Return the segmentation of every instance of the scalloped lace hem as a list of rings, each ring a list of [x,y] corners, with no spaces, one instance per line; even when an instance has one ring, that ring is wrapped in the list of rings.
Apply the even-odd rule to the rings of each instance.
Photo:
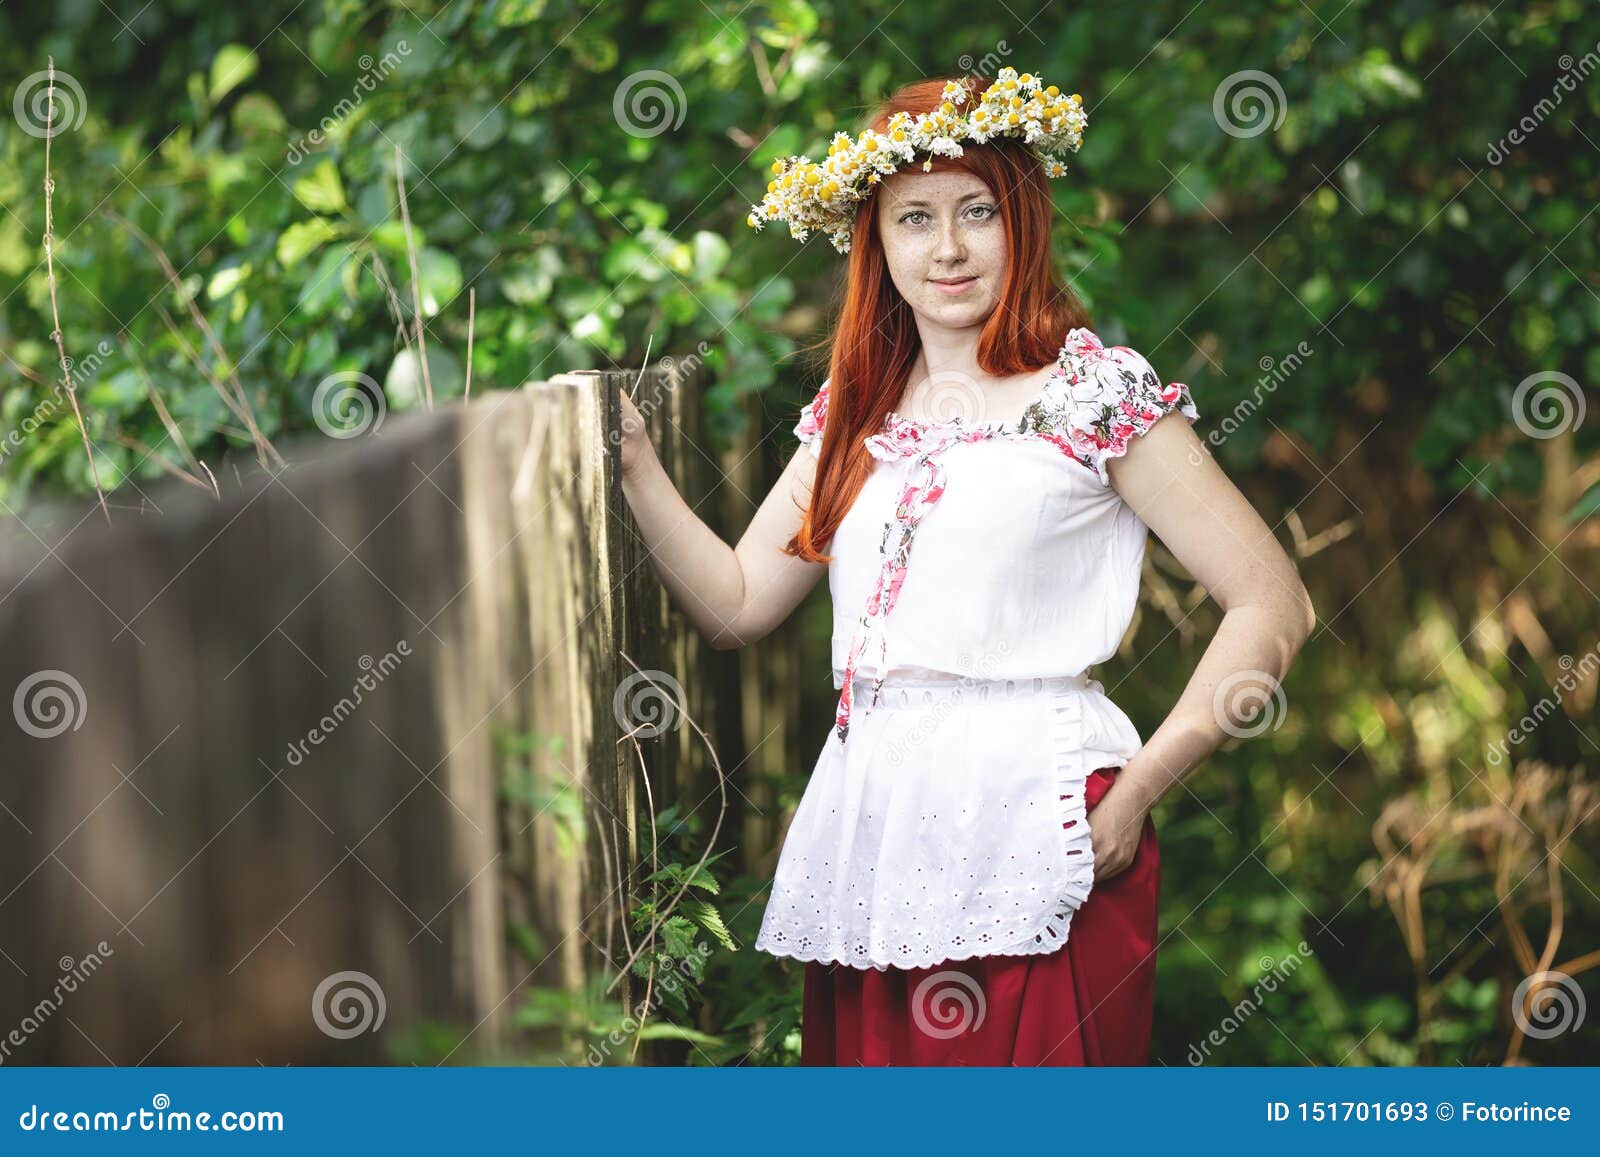
[[[1055,951],[1065,943],[1065,932],[1070,923],[1070,913],[1063,923],[1062,941],[1045,940],[1038,934],[1025,934],[1016,941],[999,948],[991,948],[981,944],[972,946],[970,950],[935,951],[924,955],[906,955],[892,954],[885,960],[860,956],[838,948],[810,951],[805,949],[774,946],[760,937],[755,944],[756,949],[776,957],[793,959],[801,962],[836,963],[855,968],[871,968],[882,971],[892,967],[903,970],[929,967],[981,957],[1037,955]],[[1052,913],[1047,920],[1060,921],[1060,915]]]
[[[1071,689],[1059,689],[1050,694],[1051,732],[1057,765],[1055,796],[1061,835],[1061,862],[1067,866],[1066,877],[1051,910],[1037,920],[1036,925],[1005,941],[972,943],[962,936],[963,943],[931,947],[920,952],[874,954],[870,951],[849,949],[840,943],[808,947],[806,935],[794,938],[803,943],[787,944],[776,942],[787,935],[762,929],[753,947],[770,955],[806,962],[843,964],[855,968],[921,968],[983,956],[1039,955],[1056,951],[1068,942],[1073,915],[1094,888],[1094,856],[1085,795],[1094,760],[1085,749],[1075,746],[1082,728],[1082,698]]]

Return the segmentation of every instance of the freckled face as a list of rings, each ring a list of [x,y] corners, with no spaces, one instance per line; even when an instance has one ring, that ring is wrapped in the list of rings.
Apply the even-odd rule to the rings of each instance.
[[[998,304],[1006,266],[1006,236],[996,197],[984,181],[965,171],[924,172],[917,170],[896,172],[883,185],[876,227],[885,252],[891,280],[915,313],[932,322],[954,329],[981,324]]]

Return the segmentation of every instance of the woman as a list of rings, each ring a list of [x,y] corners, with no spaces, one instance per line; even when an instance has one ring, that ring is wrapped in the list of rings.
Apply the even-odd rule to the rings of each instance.
[[[1162,383],[1140,353],[1104,343],[1050,265],[1052,208],[1045,179],[1065,173],[1058,154],[1078,148],[1084,123],[1080,99],[1007,68],[992,85],[978,78],[910,84],[889,100],[859,139],[836,135],[827,162],[783,159],[749,223],[785,220],[798,240],[821,230],[850,258],[828,375],[794,427],[801,444],[735,549],[718,540],[676,494],[625,401],[622,484],[661,580],[694,627],[720,648],[743,646],[779,626],[827,569],[833,598],[836,717],[787,833],[756,948],[804,962],[802,1064],[1040,1065],[1148,1063],[1160,865],[1151,809],[1240,724],[1253,697],[1272,692],[1314,624],[1308,593],[1269,529],[1202,447],[1187,386]],[[1146,743],[1087,669],[1112,657],[1133,618],[1147,532],[1152,529],[1225,610],[1220,627],[1171,713]]]

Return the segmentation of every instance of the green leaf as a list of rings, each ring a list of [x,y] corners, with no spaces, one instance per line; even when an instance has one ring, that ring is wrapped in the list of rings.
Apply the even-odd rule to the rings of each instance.
[[[219,300],[231,294],[248,276],[251,270],[251,264],[247,262],[238,265],[218,270],[212,277],[207,287],[207,295],[210,300]]]
[[[292,185],[293,194],[300,203],[315,213],[338,213],[344,211],[347,206],[344,190],[337,168],[331,160],[323,159],[312,170]]]
[[[662,1022],[653,1022],[642,1027],[637,1035],[644,1040],[666,1039],[687,1041],[708,1046],[720,1046],[725,1043],[722,1038],[706,1034],[698,1030],[686,1026]]]
[[[425,389],[421,371],[421,360],[414,350],[407,348],[397,355],[385,378],[384,387],[390,408],[398,411],[424,405]],[[460,395],[465,384],[460,360],[451,352],[431,342],[427,359],[436,405],[442,398]]]
[[[508,28],[532,23],[542,15],[545,7],[545,0],[503,0],[498,6],[494,7],[493,14],[494,23],[499,27]]]
[[[688,957],[694,950],[696,931],[694,924],[684,917],[675,915],[668,918],[662,925],[660,930],[667,954],[676,958]]]
[[[507,126],[507,115],[502,105],[490,105],[485,102],[465,104],[457,108],[453,120],[454,134],[462,146],[475,149],[489,148],[502,140]]]
[[[272,97],[263,93],[247,93],[240,97],[233,108],[232,118],[235,129],[245,136],[281,137],[287,134],[287,123],[279,107]]]
[[[649,247],[635,237],[624,237],[613,243],[606,252],[601,263],[601,274],[605,281],[616,284],[636,277],[647,282],[659,281],[664,275],[664,271],[654,257]]]
[[[1574,523],[1593,516],[1600,512],[1600,483],[1596,483],[1582,496],[1565,517],[1566,523]]]
[[[681,906],[683,911],[698,924],[709,932],[725,948],[732,950],[736,949],[736,945],[718,910],[708,902],[699,900],[689,901],[685,900]]]
[[[693,270],[696,277],[702,280],[709,280],[717,276],[725,267],[730,254],[730,247],[727,241],[722,235],[706,231],[695,233],[693,240]]]
[[[324,252],[314,271],[302,281],[295,304],[296,311],[308,319],[323,318],[345,296],[346,288],[341,275],[349,255],[348,248],[341,246]],[[319,334],[326,331],[318,329]]]
[[[137,372],[131,369],[124,369],[94,384],[85,396],[85,400],[96,409],[108,409],[114,407],[121,409],[129,409],[141,402],[145,395],[145,387]]]
[[[277,242],[277,259],[286,269],[291,268],[329,241],[340,235],[340,228],[325,218],[318,217],[304,221],[296,222],[283,231]]]
[[[442,307],[454,299],[460,292],[463,280],[461,268],[456,259],[449,254],[435,248],[425,248],[417,254],[418,278],[421,294],[422,313],[427,317],[436,316]]]
[[[507,299],[516,305],[527,306],[540,303],[548,298],[554,286],[554,276],[537,262],[520,261],[511,265],[501,277],[501,288]]]
[[[404,223],[398,220],[389,220],[375,227],[371,232],[370,239],[372,243],[396,259],[403,261],[408,260],[407,232]],[[425,247],[425,234],[413,221],[410,231],[410,242],[420,250]]]
[[[252,50],[238,44],[229,44],[222,47],[212,61],[208,93],[210,102],[214,105],[235,88],[253,77],[259,69],[259,59]]]

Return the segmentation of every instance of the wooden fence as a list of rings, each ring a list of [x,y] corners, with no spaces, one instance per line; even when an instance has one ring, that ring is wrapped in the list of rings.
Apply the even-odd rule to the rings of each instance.
[[[624,383],[643,399],[661,455],[688,501],[731,541],[776,472],[751,433],[715,458],[699,430],[694,380],[659,371],[571,374],[428,414],[392,415],[368,436],[285,446],[288,469],[239,475],[218,501],[190,489],[149,489],[145,510],[8,536],[0,560],[0,688],[13,704],[0,738],[0,1062],[87,1064],[475,1063],[502,1058],[520,996],[531,984],[577,991],[621,962],[624,901],[636,883],[647,797],[631,745],[617,740],[641,688],[673,685],[728,767],[749,778],[795,758],[793,647],[763,646],[760,660],[708,649],[671,611],[628,518],[608,445]],[[644,744],[654,805],[717,806],[716,779],[695,730],[674,724]],[[780,816],[760,789],[734,794],[723,843],[746,842],[753,870],[770,869]]]

